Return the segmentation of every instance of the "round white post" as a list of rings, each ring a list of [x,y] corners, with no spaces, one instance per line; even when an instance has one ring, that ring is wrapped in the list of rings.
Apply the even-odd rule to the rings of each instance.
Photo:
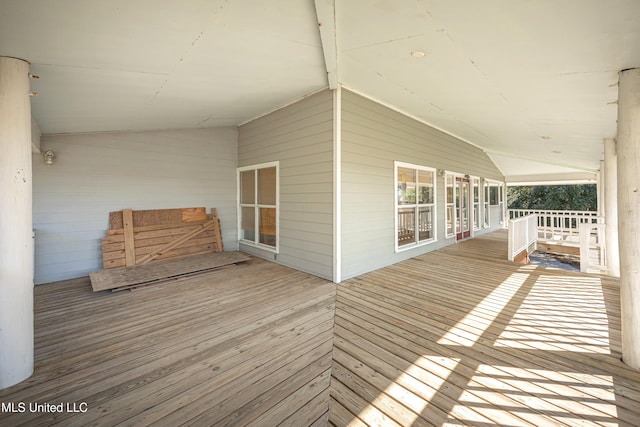
[[[605,159],[604,176],[604,208],[605,224],[606,260],[609,275],[615,277],[620,277],[618,232],[617,169],[616,141],[612,139],[604,139],[604,155]]]
[[[623,361],[632,368],[640,369],[640,69],[631,69],[619,72],[618,126],[617,131],[617,173],[619,244],[622,335],[622,349]]]
[[[33,372],[34,359],[33,354],[33,268],[31,122],[29,87],[29,64],[23,60],[5,57],[0,57],[0,389],[8,387],[29,377]]]

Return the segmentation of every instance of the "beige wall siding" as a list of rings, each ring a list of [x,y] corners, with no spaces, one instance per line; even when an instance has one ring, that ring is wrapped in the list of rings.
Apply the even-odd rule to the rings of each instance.
[[[241,243],[241,249],[288,266],[329,279],[332,275],[333,228],[332,224],[333,188],[332,180],[333,160],[332,146],[333,142],[333,93],[326,90],[239,127],[238,166],[247,166],[268,162],[279,161],[280,175],[280,252],[276,255]]]
[[[108,227],[108,213],[126,208],[139,209],[153,209],[197,206],[216,207],[222,223],[223,240],[226,250],[237,250],[236,200],[237,128],[214,128],[167,131],[107,133],[43,136],[42,149],[52,149],[56,154],[55,165],[44,166],[41,156],[33,156],[34,194],[34,227],[36,231],[36,283],[44,283],[83,276],[102,267],[100,241]]]
[[[488,156],[478,148],[347,90],[342,91],[342,278],[346,279],[432,250],[453,243],[453,239],[445,239],[444,178],[437,177],[436,195],[437,209],[437,242],[397,253],[395,249],[394,160],[502,181],[503,177]],[[501,226],[492,220],[491,228],[479,231],[483,233]]]

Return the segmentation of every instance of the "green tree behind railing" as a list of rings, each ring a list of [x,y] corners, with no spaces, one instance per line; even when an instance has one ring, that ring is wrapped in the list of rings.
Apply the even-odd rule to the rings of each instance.
[[[538,186],[511,186],[507,188],[507,201],[509,209],[530,209],[553,210],[566,210],[597,211],[597,194],[596,185],[590,184],[584,184],[582,185],[560,185]]]

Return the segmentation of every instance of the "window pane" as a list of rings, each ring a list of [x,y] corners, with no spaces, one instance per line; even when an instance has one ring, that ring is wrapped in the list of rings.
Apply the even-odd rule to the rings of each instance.
[[[247,240],[251,241],[255,241],[255,207],[241,207],[241,238]]]
[[[276,245],[276,209],[272,208],[260,208],[259,228],[260,232],[260,243],[275,247]]]
[[[485,226],[489,226],[490,224],[489,207],[488,203],[485,203],[484,206],[484,222]]]
[[[265,205],[276,205],[276,167],[270,167],[272,168],[258,169],[258,203]]]
[[[427,240],[433,238],[433,210],[432,206],[428,206],[424,207],[419,207],[419,241]]]
[[[493,205],[497,205],[498,203],[498,187],[492,185],[490,188],[490,204]]]
[[[402,208],[398,210],[398,246],[401,246],[415,243],[415,212],[414,208]]]
[[[408,204],[416,204],[416,182],[415,171],[416,170],[402,167],[398,167],[398,175],[397,179],[398,183],[397,194],[399,205]]]
[[[244,171],[240,173],[240,182],[241,204],[255,204],[255,179],[254,170],[250,170],[248,171]]]
[[[474,203],[474,229],[478,229],[480,226],[480,220],[479,213],[480,215],[479,207],[479,203]]]
[[[434,202],[433,179],[433,173],[429,171],[418,170],[418,186],[419,184],[418,193],[418,204],[430,204]]]
[[[453,233],[453,205],[447,205],[446,210],[446,219],[447,235],[452,235]]]
[[[473,192],[474,198],[474,202],[479,202],[479,180],[475,179],[473,181],[473,185],[474,189]]]
[[[459,203],[457,203],[455,209],[456,214],[455,225],[455,231],[459,233],[461,229],[461,207]],[[457,201],[460,201],[460,186],[456,184],[455,191],[455,197]]]
[[[453,176],[451,175],[447,175],[446,192],[447,203],[453,203],[454,199],[453,192]]]

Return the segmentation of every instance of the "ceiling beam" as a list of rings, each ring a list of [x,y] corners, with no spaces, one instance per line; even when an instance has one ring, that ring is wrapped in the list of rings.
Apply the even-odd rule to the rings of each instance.
[[[335,5],[335,0],[315,0],[315,6],[324,58],[329,88],[333,90],[337,88],[339,83],[338,74],[337,47],[336,28]]]
[[[577,172],[573,173],[540,174],[532,175],[504,176],[508,186],[513,186],[552,185],[581,184],[595,184],[598,176],[594,173],[584,172]]]

